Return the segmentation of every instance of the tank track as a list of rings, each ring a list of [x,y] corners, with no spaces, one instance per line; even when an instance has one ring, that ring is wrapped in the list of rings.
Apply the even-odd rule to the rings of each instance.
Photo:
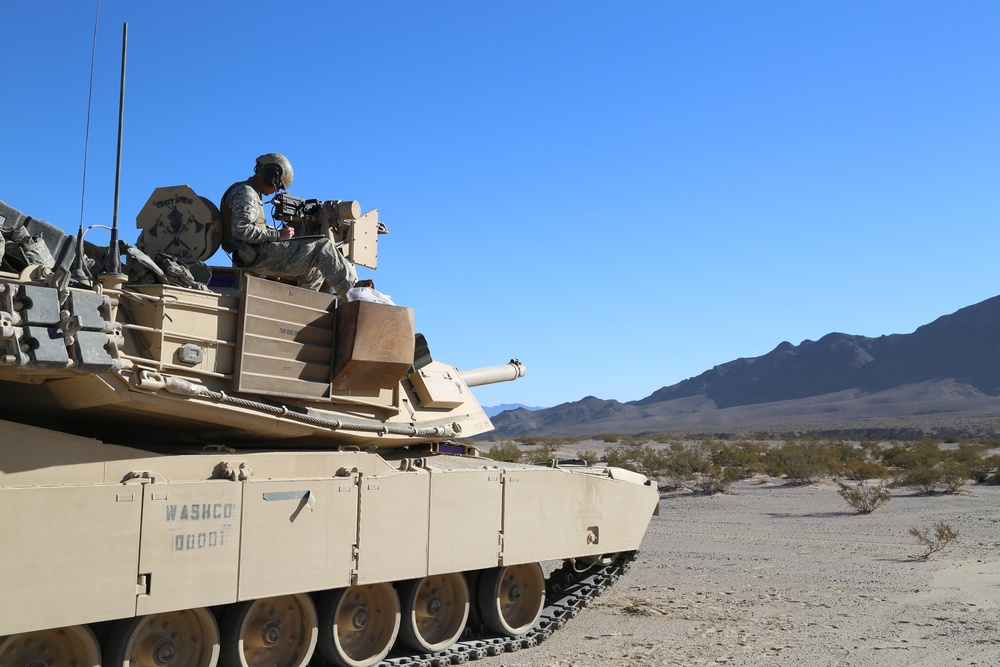
[[[530,632],[517,637],[481,634],[465,638],[445,650],[429,653],[393,653],[377,664],[377,667],[443,667],[531,648],[543,642],[575,616],[626,572],[637,553],[633,551],[619,554],[608,564],[595,564],[582,571],[577,571],[571,561],[566,561],[546,578],[546,603],[540,618]],[[325,660],[313,658],[311,663],[313,667],[326,664]]]

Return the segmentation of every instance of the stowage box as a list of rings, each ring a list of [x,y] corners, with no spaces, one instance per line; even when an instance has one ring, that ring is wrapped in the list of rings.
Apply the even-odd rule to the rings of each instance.
[[[332,386],[334,390],[352,388],[381,389],[393,389],[407,373],[413,363],[415,346],[413,312],[411,308],[364,301],[353,301],[338,307],[335,343],[334,369]]]

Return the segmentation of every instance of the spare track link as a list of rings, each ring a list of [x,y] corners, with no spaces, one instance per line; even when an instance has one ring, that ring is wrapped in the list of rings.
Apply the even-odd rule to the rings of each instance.
[[[394,653],[379,663],[376,667],[444,667],[448,665],[459,665],[471,661],[530,648],[543,642],[577,614],[628,570],[636,555],[634,551],[620,554],[611,562],[605,565],[596,564],[582,571],[577,571],[571,561],[566,561],[546,578],[546,604],[539,620],[529,633],[516,637],[512,637],[487,634],[468,636],[447,649],[431,653]],[[317,654],[310,663],[312,667],[326,664]],[[466,635],[472,634],[468,629]]]

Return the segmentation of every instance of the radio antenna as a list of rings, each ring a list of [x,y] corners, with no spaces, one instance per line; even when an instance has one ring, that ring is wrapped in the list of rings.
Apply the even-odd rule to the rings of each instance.
[[[98,0],[95,16],[88,98],[85,137],[81,199],[80,218],[77,239],[77,249],[74,270],[74,276],[77,280],[86,279],[87,276],[83,261],[84,249],[83,237],[84,233],[84,216],[86,185],[87,166],[89,151],[89,135],[91,116],[94,74],[100,7],[100,0]]]
[[[83,173],[83,190],[81,196],[80,230],[82,236],[84,211],[84,204],[86,184],[87,162],[89,150],[89,135],[91,116],[92,99],[97,37],[100,8],[100,0],[98,0],[95,17],[90,74],[88,97],[86,129],[85,130],[85,143]]]
[[[111,234],[105,268],[107,273],[116,275],[121,273],[120,258],[118,247],[118,213],[121,167],[123,125],[125,90],[126,57],[127,45],[127,22],[123,24],[119,114],[117,145],[116,170],[113,215]]]

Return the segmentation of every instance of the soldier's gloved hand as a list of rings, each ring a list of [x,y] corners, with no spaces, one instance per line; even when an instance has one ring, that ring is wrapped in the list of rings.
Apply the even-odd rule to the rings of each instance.
[[[294,236],[295,232],[294,228],[287,226],[283,226],[279,231],[278,240],[286,240],[290,239]]]
[[[374,288],[374,282],[370,279],[366,279],[364,280],[360,280],[355,283],[352,287],[363,287]]]

